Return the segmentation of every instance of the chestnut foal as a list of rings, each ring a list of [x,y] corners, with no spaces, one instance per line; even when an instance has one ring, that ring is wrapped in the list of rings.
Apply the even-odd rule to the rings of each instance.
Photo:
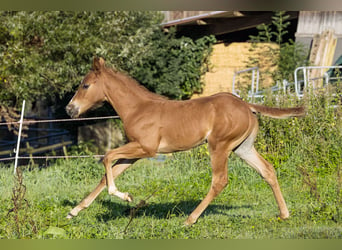
[[[212,200],[224,189],[228,182],[227,169],[227,163],[229,155],[233,151],[255,169],[271,187],[280,211],[280,218],[285,219],[290,216],[280,189],[273,166],[260,156],[253,146],[258,130],[257,113],[276,118],[284,118],[304,115],[303,107],[287,108],[272,108],[247,103],[229,93],[221,93],[192,100],[180,101],[169,100],[151,92],[138,84],[135,80],[124,74],[107,68],[103,58],[94,58],[92,70],[85,77],[81,83],[78,90],[65,109],[72,118],[77,117],[96,105],[105,101],[109,102],[119,115],[122,121],[129,142],[125,145],[107,152],[103,160],[105,174],[96,188],[75,207],[70,211],[68,218],[75,216],[83,209],[89,206],[107,185],[109,195],[114,195],[126,201],[132,201],[132,196],[127,193],[120,192],[115,185],[114,180],[132,164],[141,158],[152,157],[159,153],[168,153],[190,149],[207,141],[211,159],[212,175],[212,181],[210,189],[207,195],[185,221],[185,225],[193,225]]]

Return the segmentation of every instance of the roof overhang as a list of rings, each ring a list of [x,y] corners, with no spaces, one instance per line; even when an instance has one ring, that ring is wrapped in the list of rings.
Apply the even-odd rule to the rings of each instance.
[[[238,11],[214,11],[210,12],[194,16],[178,19],[169,21],[161,24],[165,28],[173,26],[182,25],[201,25],[205,24],[208,19],[221,18],[226,18],[230,17],[243,16],[243,14]]]
[[[274,12],[272,11],[214,11],[198,15],[170,21],[160,24],[164,28],[176,27],[178,33],[188,33],[194,35],[198,34],[205,35],[213,34],[214,35],[220,35],[234,32],[248,29],[257,27],[259,25],[265,23],[271,23]],[[297,11],[290,11],[285,14],[290,15],[290,19],[298,18],[299,12]]]

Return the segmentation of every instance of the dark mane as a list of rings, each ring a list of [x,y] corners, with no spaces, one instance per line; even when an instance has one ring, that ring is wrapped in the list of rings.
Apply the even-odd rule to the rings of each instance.
[[[126,73],[108,68],[106,68],[108,73],[119,79],[123,82],[125,82],[125,84],[130,85],[131,89],[139,89],[143,95],[144,95],[149,98],[156,100],[167,100],[167,98],[158,94],[152,92],[142,85],[136,80],[130,76]]]

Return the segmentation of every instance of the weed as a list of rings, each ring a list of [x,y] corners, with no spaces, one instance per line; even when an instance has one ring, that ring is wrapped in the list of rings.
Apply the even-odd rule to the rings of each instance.
[[[28,201],[25,196],[26,192],[26,187],[23,182],[23,176],[21,171],[18,167],[16,170],[16,174],[14,177],[14,186],[12,189],[12,197],[11,199],[13,207],[7,212],[7,217],[9,217],[9,222],[8,220],[9,225],[13,225],[14,232],[17,238],[21,238],[25,237],[24,232],[28,228],[33,234],[37,234],[37,229],[35,223],[30,216],[29,208],[30,206]]]

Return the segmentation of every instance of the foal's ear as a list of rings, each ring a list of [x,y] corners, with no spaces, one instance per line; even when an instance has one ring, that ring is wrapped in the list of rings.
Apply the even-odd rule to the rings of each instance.
[[[105,67],[105,61],[102,57],[98,58],[99,57],[94,57],[93,62],[93,69],[94,71],[98,71]]]

